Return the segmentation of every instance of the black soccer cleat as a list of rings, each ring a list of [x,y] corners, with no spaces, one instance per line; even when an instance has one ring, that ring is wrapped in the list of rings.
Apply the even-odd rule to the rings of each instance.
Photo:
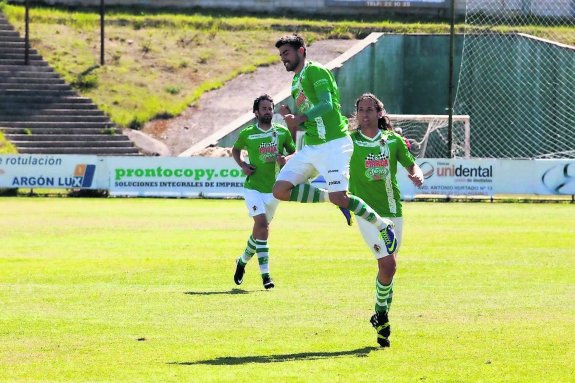
[[[390,343],[389,338],[391,332],[391,328],[389,322],[387,313],[376,313],[370,318],[370,322],[377,332],[377,341],[380,346],[384,348],[386,347],[390,347]]]
[[[338,206],[339,209],[344,216],[346,220],[348,226],[352,226],[353,222],[353,218],[351,213],[349,209],[341,207]]]
[[[245,265],[241,265],[239,258],[236,261],[236,268],[234,276],[234,281],[236,285],[241,285],[243,281],[243,277],[245,273]]]
[[[267,290],[271,289],[275,287],[275,285],[273,281],[270,276],[266,276],[262,278],[263,285],[266,290]]]

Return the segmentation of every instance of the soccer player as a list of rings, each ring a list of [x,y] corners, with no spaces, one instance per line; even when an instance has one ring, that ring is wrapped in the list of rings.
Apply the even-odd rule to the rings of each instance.
[[[291,93],[295,102],[296,112],[292,113],[288,106],[280,106],[280,111],[294,138],[298,128],[303,129],[305,146],[295,154],[281,171],[273,188],[273,195],[280,200],[317,203],[329,200],[342,210],[349,224],[351,220],[350,210],[376,226],[386,244],[386,249],[390,254],[394,252],[397,244],[394,235],[392,221],[382,218],[359,197],[347,194],[349,178],[349,163],[353,150],[353,144],[349,136],[347,119],[341,114],[338,88],[332,73],[322,65],[306,60],[306,46],[303,38],[297,35],[287,35],[280,38],[275,44],[286,70],[294,72]],[[324,177],[328,190],[317,188],[306,181],[317,172]]]
[[[254,222],[252,233],[248,240],[244,253],[236,261],[236,270],[234,276],[234,282],[238,285],[242,284],[246,265],[253,255],[257,255],[264,288],[269,290],[275,286],[269,271],[269,249],[268,245],[269,227],[279,202],[272,194],[272,189],[279,168],[285,164],[285,154],[292,154],[295,150],[295,144],[290,133],[285,127],[272,123],[274,103],[270,95],[264,94],[255,99],[253,105],[253,112],[257,120],[256,124],[248,126],[241,131],[232,149],[232,156],[247,177],[244,186],[244,198],[247,209]],[[241,149],[247,149],[249,164],[244,160]]]
[[[403,222],[399,188],[396,177],[398,163],[405,167],[411,180],[417,188],[423,184],[423,174],[407,147],[403,137],[393,131],[382,102],[373,94],[365,93],[356,100],[356,111],[357,129],[350,134],[355,147],[350,164],[350,192],[362,198],[380,215],[393,220],[395,236],[398,242],[398,250],[401,243]],[[384,244],[375,228],[359,215],[356,221],[364,240],[377,260],[378,264],[378,273],[376,279],[376,290],[375,313],[369,320],[378,333],[377,340],[380,346],[389,347],[390,328],[388,314],[393,294],[393,279],[396,269],[397,252],[390,254],[383,250]]]

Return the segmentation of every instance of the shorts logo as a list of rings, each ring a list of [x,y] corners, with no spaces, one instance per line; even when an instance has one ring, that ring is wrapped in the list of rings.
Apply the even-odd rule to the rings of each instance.
[[[374,247],[375,252],[380,253],[381,248],[378,244],[374,244],[373,249]]]
[[[255,205],[253,205],[252,208],[253,211],[257,211],[257,206]]]

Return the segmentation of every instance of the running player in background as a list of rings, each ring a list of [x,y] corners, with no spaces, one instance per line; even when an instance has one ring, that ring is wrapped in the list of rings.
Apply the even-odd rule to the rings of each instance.
[[[232,149],[232,156],[247,177],[244,186],[244,197],[248,213],[254,220],[252,234],[249,238],[243,254],[236,261],[236,270],[234,276],[234,282],[238,285],[242,284],[246,265],[253,255],[257,254],[263,285],[266,290],[275,286],[269,271],[269,249],[268,245],[269,227],[279,202],[272,194],[272,190],[279,168],[285,164],[285,154],[292,154],[295,150],[295,144],[289,131],[281,125],[272,124],[274,104],[271,96],[264,94],[254,100],[253,111],[258,122],[245,128],[240,133]],[[242,155],[242,149],[247,149],[249,164],[245,161]]]
[[[402,136],[394,132],[385,111],[383,103],[373,94],[365,93],[356,100],[356,111],[357,129],[350,134],[355,147],[350,163],[350,192],[361,198],[381,216],[390,219],[394,222],[394,229],[399,248],[401,244],[403,221],[402,207],[396,175],[398,163],[407,170],[409,178],[417,188],[422,185],[424,180],[422,172],[409,151]],[[380,238],[377,230],[363,218],[358,215],[357,223],[364,240],[377,260],[378,264],[378,272],[376,280],[376,293],[375,312],[370,321],[378,333],[377,340],[381,347],[389,347],[390,328],[388,314],[393,294],[393,280],[396,269],[397,251],[391,255],[382,249],[385,245]]]
[[[306,61],[306,46],[303,38],[297,35],[287,35],[280,38],[275,45],[287,71],[294,72],[291,93],[295,102],[296,112],[292,113],[287,106],[280,106],[280,111],[294,138],[298,128],[305,131],[304,140],[305,146],[295,154],[281,171],[273,188],[273,195],[281,201],[295,201],[307,203],[325,202],[329,200],[342,210],[349,224],[351,223],[351,211],[376,226],[386,245],[387,252],[391,254],[395,251],[397,243],[394,236],[392,221],[382,218],[359,197],[347,194],[349,179],[349,163],[353,150],[353,144],[349,136],[347,119],[341,114],[338,88],[332,73],[322,65],[311,61]],[[325,179],[327,190],[316,188],[306,181],[317,171]]]

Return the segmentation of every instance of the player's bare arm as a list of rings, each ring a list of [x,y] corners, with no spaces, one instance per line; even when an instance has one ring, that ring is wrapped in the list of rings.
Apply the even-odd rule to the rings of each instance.
[[[241,150],[240,150],[236,148],[232,148],[232,156],[237,164],[241,168],[243,173],[247,176],[254,174],[256,169],[253,165],[246,163],[242,156]]]
[[[419,166],[415,163],[411,164],[413,165],[407,167],[406,169],[408,172],[408,176],[409,178],[416,187],[420,187],[423,184],[424,180],[423,174]]]

